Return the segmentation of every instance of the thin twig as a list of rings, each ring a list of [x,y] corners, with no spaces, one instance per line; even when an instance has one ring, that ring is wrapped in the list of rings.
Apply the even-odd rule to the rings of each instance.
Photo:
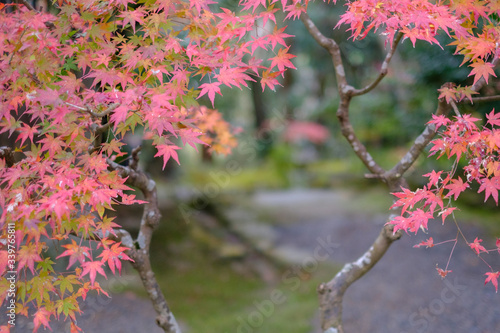
[[[365,94],[369,92],[375,88],[382,80],[386,76],[388,71],[388,67],[391,60],[402,37],[403,37],[403,33],[400,32],[396,37],[389,52],[387,54],[382,64],[380,72],[377,78],[372,83],[365,87],[361,89],[356,89],[352,92],[352,96],[356,96]]]
[[[336,41],[332,38],[328,38],[324,35],[320,31],[308,15],[307,13],[302,13],[300,18],[306,28],[310,34],[316,41],[319,45],[326,49],[331,55],[336,75],[337,83],[339,87],[339,92],[344,93],[349,93],[354,89],[347,84],[347,82],[344,67],[339,47]]]
[[[390,179],[397,178],[401,177],[413,164],[421,154],[423,150],[429,143],[434,137],[436,133],[435,125],[429,123],[425,128],[421,134],[414,140],[413,144],[408,151],[395,166],[384,175],[386,179]],[[443,100],[438,100],[438,106],[436,112],[437,116],[443,114],[445,115],[449,113],[449,108],[447,103]]]
[[[451,105],[457,117],[461,117],[461,114],[456,104],[452,99],[449,104]]]
[[[467,102],[472,104],[475,103],[487,102],[498,101],[500,100],[500,95],[494,95],[492,96],[477,97],[471,99],[473,100],[466,99],[461,102],[466,103],[468,103]]]

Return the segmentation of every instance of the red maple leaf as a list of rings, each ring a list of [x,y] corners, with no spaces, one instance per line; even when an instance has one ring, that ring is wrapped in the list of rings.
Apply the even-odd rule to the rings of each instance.
[[[199,136],[203,134],[203,133],[199,131],[195,131],[194,129],[190,128],[184,128],[179,130],[179,135],[184,145],[188,144],[193,147],[197,152],[198,150],[196,144],[196,143],[204,145],[206,145],[206,143],[200,139],[199,140]]]
[[[280,44],[286,47],[286,42],[285,44],[284,38],[290,37],[294,37],[295,36],[284,33],[284,29],[285,31],[286,27],[279,29],[278,30],[276,25],[274,28],[273,34],[268,35],[268,39],[271,44],[273,50],[277,44]]]
[[[221,83],[216,81],[216,82],[209,83],[205,83],[201,85],[200,86],[201,90],[199,94],[198,99],[202,97],[203,95],[207,94],[212,104],[214,107],[214,103],[215,93],[219,93],[217,94],[222,95],[219,87]]]
[[[460,176],[458,179],[453,179],[451,180],[451,184],[445,186],[445,190],[446,189],[450,190],[446,196],[447,197],[455,196],[454,197],[455,202],[459,196],[465,189],[469,188],[469,184],[468,183],[464,183]]]
[[[487,123],[493,126],[500,126],[500,113],[495,113],[495,109],[494,109],[488,114],[486,114],[486,118],[488,119]]]
[[[95,280],[96,276],[96,273],[98,273],[105,277],[106,277],[106,275],[102,267],[103,263],[104,262],[98,261],[88,261],[90,262],[85,262],[82,264],[83,270],[80,276],[81,277],[85,276],[85,275],[89,274],[91,285],[94,285]]]
[[[434,245],[433,239],[434,238],[430,237],[425,241],[422,241],[422,242],[416,245],[414,245],[414,248],[418,248],[422,246],[426,246],[426,248],[432,248]]]
[[[489,282],[491,282],[494,286],[497,293],[498,291],[498,279],[500,276],[500,271],[496,271],[498,272],[488,272],[484,274],[488,276],[487,277],[485,280],[485,285]]]
[[[33,331],[36,332],[40,326],[41,325],[42,325],[46,328],[50,328],[49,329],[51,332],[52,330],[49,324],[50,318],[50,316],[53,314],[44,307],[40,307],[36,313],[35,313],[33,321],[34,327]]]
[[[69,256],[69,261],[68,265],[66,269],[67,269],[73,265],[77,261],[81,263],[82,264],[84,263],[86,259],[90,257],[89,248],[78,244],[72,238],[72,244],[66,244],[61,246],[67,249],[66,251],[65,251],[60,255],[55,258],[57,259],[61,257],[68,256]]]
[[[490,194],[494,199],[497,205],[498,205],[498,190],[500,190],[500,178],[499,176],[495,176],[490,179],[486,177],[482,179],[481,185],[478,191],[478,194],[485,190],[485,202],[489,198]]]
[[[481,245],[480,244],[483,240],[476,237],[474,241],[475,242],[469,243],[470,248],[472,249],[479,255],[480,252],[489,252]]]
[[[290,60],[296,56],[287,53],[289,49],[289,47],[285,49],[282,49],[284,48],[278,50],[278,55],[275,57],[270,58],[270,60],[272,60],[270,68],[277,66],[279,71],[282,72],[284,71],[286,67],[296,69],[296,68]]]
[[[164,161],[163,168],[165,168],[166,164],[170,158],[173,158],[180,166],[180,164],[176,150],[179,150],[180,148],[174,145],[164,144],[158,144],[156,147],[158,151],[154,156],[155,157],[162,156]]]
[[[115,267],[117,268],[119,273],[121,274],[121,266],[122,268],[121,260],[128,260],[133,261],[128,255],[123,252],[129,249],[128,248],[120,246],[120,243],[115,243],[110,247],[106,247],[98,257],[102,257],[101,262],[107,262],[113,274],[115,274]]]
[[[441,179],[441,177],[440,177],[443,171],[440,171],[436,173],[433,169],[430,173],[425,174],[422,176],[430,178],[429,179],[429,181],[427,185],[429,189],[433,186],[436,186],[436,188],[438,183]]]

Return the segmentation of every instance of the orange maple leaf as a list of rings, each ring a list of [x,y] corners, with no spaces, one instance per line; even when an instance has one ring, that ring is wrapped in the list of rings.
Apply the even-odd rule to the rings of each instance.
[[[471,64],[470,67],[474,67],[473,68],[471,72],[468,76],[475,75],[474,78],[474,85],[482,76],[485,80],[487,84],[488,82],[489,75],[496,77],[496,75],[493,69],[493,65],[491,63],[487,63],[482,60],[477,60],[477,61]]]

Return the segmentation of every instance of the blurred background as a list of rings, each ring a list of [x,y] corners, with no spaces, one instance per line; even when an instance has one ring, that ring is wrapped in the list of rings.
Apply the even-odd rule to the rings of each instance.
[[[156,179],[163,219],[154,237],[151,252],[155,271],[171,308],[185,332],[219,332],[307,333],[318,332],[317,301],[316,289],[319,283],[331,279],[346,261],[353,260],[366,251],[386,221],[392,197],[378,180],[364,178],[366,170],[340,133],[336,115],[338,97],[332,63],[327,52],[315,43],[299,21],[288,22],[287,33],[296,36],[288,40],[297,70],[288,70],[275,92],[262,89],[258,81],[241,90],[223,90],[214,105],[235,130],[238,144],[229,155],[210,154],[207,147],[200,147],[198,152],[189,147],[179,151],[180,166],[171,160],[162,171],[163,161],[152,158],[155,152],[148,142],[141,142],[140,133],[127,139],[131,147],[142,144],[142,167]],[[491,285],[483,286],[487,266],[460,242],[448,267],[454,272],[443,282],[435,272],[436,264],[444,268],[450,255],[452,243],[428,250],[411,248],[430,235],[421,234],[416,236],[404,236],[372,271],[351,287],[346,296],[344,320],[347,332],[500,332],[499,300]],[[401,158],[436,109],[438,90],[444,82],[467,84],[468,69],[459,67],[463,57],[454,55],[444,36],[440,46],[418,43],[414,49],[409,41],[404,41],[393,58],[388,75],[377,89],[352,101],[350,117],[356,133],[380,165],[388,169]],[[111,301],[102,295],[91,298],[79,323],[86,332],[156,332],[154,314],[136,273],[127,265],[121,279],[106,281],[115,295]],[[360,88],[375,79],[386,53],[385,40],[372,34],[354,43],[342,29],[333,29],[344,4],[331,5],[318,2],[310,5],[309,14],[324,34],[337,39],[343,53],[349,84]],[[472,192],[464,193],[458,204],[461,210],[457,217],[465,234],[483,237],[486,249],[494,248],[495,237],[500,237],[499,210],[490,200],[486,203]],[[449,160],[428,158],[424,154],[408,172],[410,187],[424,185],[421,175],[437,168],[449,168]],[[131,230],[137,229],[142,211],[137,207],[120,207],[117,222]],[[429,232],[437,242],[456,238],[456,226],[451,222],[443,226],[437,221]],[[481,116],[496,106],[485,103],[474,107],[463,105],[463,112]],[[498,256],[489,254],[488,264],[499,266]],[[236,9],[236,2],[225,0],[224,6]],[[498,93],[500,86],[497,80],[490,88]],[[443,293],[454,296],[451,302],[443,300]],[[110,326],[109,318],[117,319]]]

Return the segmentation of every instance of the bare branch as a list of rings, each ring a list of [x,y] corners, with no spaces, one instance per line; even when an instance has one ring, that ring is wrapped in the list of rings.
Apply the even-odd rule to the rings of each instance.
[[[87,110],[93,117],[97,117],[101,118],[109,114],[113,111],[119,106],[120,106],[120,103],[113,103],[105,110],[99,113],[97,113],[93,111],[89,108]]]
[[[462,101],[462,103],[467,103],[467,102],[472,104],[475,103],[487,102],[498,101],[500,100],[500,95],[494,95],[492,96],[476,97],[471,100],[467,99]]]
[[[112,123],[108,122],[107,123],[101,126],[96,128],[95,131],[96,134],[99,134],[104,133],[110,128],[111,124]]]
[[[326,283],[321,284],[318,288],[319,299],[320,303],[321,324],[324,331],[332,327],[337,329],[337,332],[343,332],[342,321],[342,314],[343,310],[342,305],[344,293],[351,285],[365,274],[383,257],[387,250],[393,242],[401,237],[401,230],[393,234],[393,225],[385,225],[371,247],[360,257],[354,262],[345,264],[341,271],[337,273],[333,279]]]
[[[393,179],[400,178],[413,164],[420,155],[423,150],[429,143],[432,140],[436,133],[436,127],[432,124],[428,124],[425,128],[421,134],[416,138],[413,144],[403,158],[390,170],[384,175],[384,179]],[[449,112],[449,107],[444,100],[438,100],[438,106],[436,112],[437,115],[446,114]]]
[[[386,76],[388,71],[388,67],[390,62],[403,35],[400,31],[393,42],[392,47],[386,56],[382,64],[380,72],[377,78],[372,83],[365,87],[361,89],[356,89],[352,92],[352,96],[356,96],[368,93],[376,87],[382,80]]]
[[[158,315],[156,320],[158,325],[167,333],[182,333],[173,314],[170,310],[163,294],[156,279],[151,266],[149,249],[154,229],[158,226],[161,216],[158,206],[156,186],[155,182],[145,173],[137,169],[120,165],[113,161],[107,160],[110,170],[117,170],[122,178],[127,178],[126,183],[131,186],[138,188],[143,193],[146,203],[144,207],[143,215],[141,221],[139,233],[136,240],[133,240],[128,233],[124,232],[121,234],[126,236],[126,242],[133,245],[126,253],[135,261],[131,264],[138,272],[145,288],[149,296]],[[133,154],[136,159],[140,149],[135,149]]]
[[[129,165],[133,170],[138,170],[139,162],[139,154],[142,149],[142,146],[139,146],[135,148],[131,151],[132,159]]]
[[[377,164],[364,145],[359,139],[355,133],[349,118],[349,111],[350,97],[345,95],[341,94],[341,99],[337,113],[337,117],[339,121],[341,127],[341,131],[343,135],[349,143],[355,153],[358,157],[368,169],[373,174],[381,176],[385,173],[385,170]]]
[[[333,62],[336,75],[337,83],[340,93],[348,94],[354,89],[348,85],[346,80],[345,71],[339,47],[335,40],[331,38],[328,38],[322,34],[308,15],[307,13],[302,13],[300,18],[306,28],[310,34],[316,41],[319,45],[326,49],[330,53]]]

